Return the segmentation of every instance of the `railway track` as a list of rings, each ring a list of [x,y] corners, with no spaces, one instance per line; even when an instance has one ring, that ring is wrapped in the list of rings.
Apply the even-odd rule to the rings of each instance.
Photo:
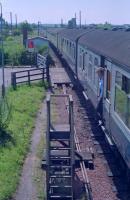
[[[83,159],[81,162],[80,160],[80,167],[83,179],[85,191],[86,193],[86,200],[93,200],[91,187],[90,183],[86,169],[85,163]],[[80,144],[76,130],[75,126],[74,129],[74,137],[76,149],[77,152],[80,153],[82,152],[82,150],[80,146]],[[67,90],[64,84],[63,86],[63,94],[67,94]],[[66,107],[68,106],[67,101],[65,101]],[[69,113],[69,110],[68,111]]]
[[[73,90],[72,87],[66,87],[64,83],[60,87],[57,85],[54,86],[53,93],[57,93],[70,94],[73,96],[74,102],[75,127],[75,144],[77,152],[80,153],[86,149],[91,149],[92,156],[94,157],[94,169],[90,170],[86,167],[84,161],[80,161],[80,169],[77,174],[82,180],[84,184],[85,192],[85,199],[90,200],[126,200],[130,199],[130,193],[128,189],[128,186],[121,173],[117,165],[117,161],[113,155],[111,150],[106,141],[102,131],[99,125],[95,120],[95,113],[89,100],[85,97],[88,101],[86,102],[84,98],[82,93],[77,90]],[[61,63],[56,57],[52,51],[52,56],[54,56],[58,65],[59,62],[59,67],[62,67]],[[61,102],[67,106],[67,101]]]
[[[80,166],[80,172],[82,176],[85,192],[85,200],[93,200],[91,187],[87,172],[86,167],[84,160],[80,160],[79,164]],[[72,90],[72,86],[70,84],[70,87],[65,87],[67,86],[64,84],[59,84],[61,85],[56,84],[54,86],[53,84],[53,94],[58,94],[62,95],[62,94],[64,95],[71,94],[70,90]],[[78,153],[82,153],[82,151],[76,130],[75,126],[74,129],[74,135],[75,149],[78,155]],[[64,103],[68,113],[69,113],[69,107],[67,97],[66,97],[64,102],[62,103]],[[49,92],[51,95],[52,91],[49,91]],[[69,88],[69,90],[68,92],[68,88]]]

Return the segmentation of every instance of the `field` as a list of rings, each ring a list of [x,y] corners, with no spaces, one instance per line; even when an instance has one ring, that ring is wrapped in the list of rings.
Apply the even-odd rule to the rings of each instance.
[[[5,200],[9,198],[15,191],[18,184],[22,166],[24,162],[24,159],[28,150],[31,134],[34,127],[36,115],[39,108],[43,99],[45,96],[45,90],[40,84],[36,84],[30,87],[29,87],[25,85],[20,87],[15,91],[11,89],[9,89],[7,96],[8,97],[8,101],[11,105],[12,109],[12,113],[10,122],[5,134],[1,135],[0,144],[0,200]]]

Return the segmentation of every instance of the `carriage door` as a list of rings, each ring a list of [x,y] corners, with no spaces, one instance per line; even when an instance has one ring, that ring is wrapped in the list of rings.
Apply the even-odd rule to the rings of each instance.
[[[111,102],[111,85],[112,73],[111,69],[112,71],[111,63],[107,61],[105,63],[106,67],[104,81],[104,104],[103,113],[104,117],[107,130],[110,130],[110,112],[111,108],[110,110]]]

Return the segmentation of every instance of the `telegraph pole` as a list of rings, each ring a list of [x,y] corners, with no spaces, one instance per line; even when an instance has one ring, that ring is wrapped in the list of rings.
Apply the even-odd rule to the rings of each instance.
[[[77,29],[77,17],[75,12],[75,17],[76,27]]]
[[[40,22],[38,20],[38,37],[40,34]]]
[[[15,14],[15,18],[16,24],[16,30],[17,28],[17,14]]]
[[[11,29],[11,35],[12,33],[12,12],[10,12],[10,17]]]
[[[61,27],[63,27],[63,19],[61,19]]]
[[[1,20],[1,60],[2,74],[2,82],[3,80],[2,85],[2,95],[4,98],[5,94],[5,82],[4,67],[4,52],[3,37],[3,21],[2,23],[3,19],[2,6],[2,4],[0,1],[1,16],[0,14]]]
[[[81,27],[81,11],[79,12],[80,24],[80,29]]]

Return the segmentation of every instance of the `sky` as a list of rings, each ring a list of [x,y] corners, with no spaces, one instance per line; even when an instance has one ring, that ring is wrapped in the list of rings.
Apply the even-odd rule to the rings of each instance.
[[[0,0],[2,4],[3,8],[3,16],[7,19],[5,20],[9,21],[10,12],[14,13],[13,14],[13,23],[15,19],[14,17],[16,13],[18,17],[18,22],[24,21],[27,20],[27,21],[32,23],[36,23],[39,21],[43,24],[54,23],[52,24],[61,23],[61,18],[63,18],[63,22],[67,24],[68,20],[75,16],[75,12],[77,15],[77,23],[79,23],[79,12],[81,9],[82,15],[82,24],[85,24],[85,20],[87,24],[94,23],[105,23],[106,21],[113,24],[130,24],[130,0]]]

